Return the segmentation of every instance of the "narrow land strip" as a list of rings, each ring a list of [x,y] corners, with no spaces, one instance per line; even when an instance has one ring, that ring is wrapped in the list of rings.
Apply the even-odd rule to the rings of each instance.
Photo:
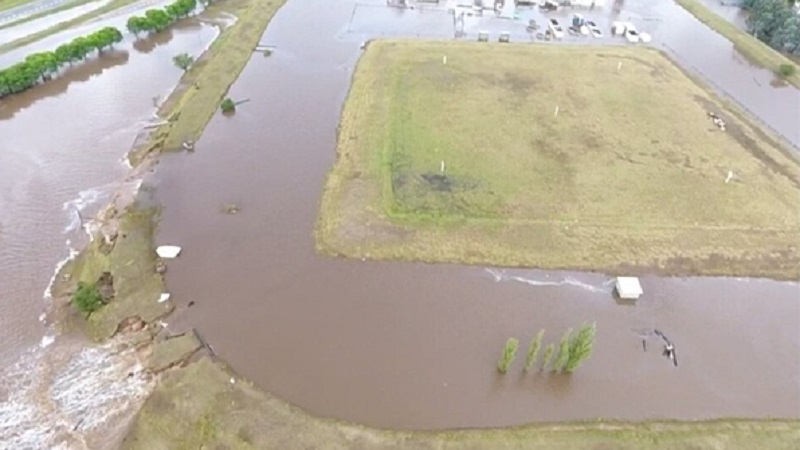
[[[751,35],[740,29],[703,5],[697,0],[674,0],[680,5],[702,22],[731,41],[742,54],[753,62],[775,72],[777,74],[781,65],[790,65],[795,67],[795,73],[785,79],[790,83],[800,89],[800,68],[796,62],[788,58]]]
[[[674,450],[678,449],[775,450],[796,450],[800,442],[800,421],[736,421],[627,423],[607,422],[534,425],[492,430],[466,430],[435,432],[404,432],[380,430],[314,417],[258,389],[207,358],[203,358],[183,369],[168,373],[145,404],[122,448],[128,450],[219,448],[233,450],[253,449],[286,450],[324,449],[329,450],[378,450],[401,449],[428,450],[559,450]]]
[[[205,13],[212,15],[223,12],[233,14],[238,18],[236,24],[226,29],[214,42],[209,49],[192,67],[183,77],[178,88],[159,109],[159,115],[166,118],[168,123],[157,129],[147,144],[134,149],[130,155],[131,163],[136,166],[145,155],[163,150],[179,150],[184,141],[197,140],[208,122],[217,111],[219,106],[230,86],[234,82],[249,60],[268,22],[282,4],[284,0],[226,0],[211,4]]]

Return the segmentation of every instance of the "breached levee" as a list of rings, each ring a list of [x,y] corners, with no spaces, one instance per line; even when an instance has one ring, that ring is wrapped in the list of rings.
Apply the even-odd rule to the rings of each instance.
[[[100,346],[86,346],[82,340],[59,338],[46,348],[36,348],[24,355],[17,363],[0,373],[0,391],[6,395],[5,401],[0,404],[0,440],[5,448],[66,448],[70,449],[93,448],[87,442],[101,443],[92,437],[126,425],[152,388],[153,380],[142,368],[142,361],[135,348],[128,346],[124,339],[116,339]]]
[[[215,45],[205,47],[202,54],[177,85],[166,92],[157,111],[165,120],[142,141],[138,139],[122,163],[132,171],[118,187],[110,190],[108,186],[82,191],[77,198],[62,205],[69,217],[64,233],[73,233],[80,228],[89,235],[87,247],[79,252],[72,248],[73,240],[67,240],[68,256],[58,263],[44,293],[45,298],[52,299],[51,312],[40,317],[41,323],[53,323],[37,347],[33,348],[3,372],[0,387],[0,442],[13,448],[93,449],[118,447],[127,426],[151,391],[161,372],[185,363],[201,346],[184,343],[178,350],[172,348],[179,340],[164,340],[158,322],[174,308],[170,300],[158,301],[164,289],[163,277],[155,268],[155,252],[152,238],[157,209],[139,206],[143,175],[152,170],[160,151],[170,149],[171,133],[198,138],[204,126],[217,110],[218,103],[247,61],[264,28],[283,1],[232,0],[210,5],[205,9],[210,21],[224,28]],[[78,281],[93,282],[104,271],[112,272],[117,295],[108,305],[85,319],[68,303]],[[86,217],[86,206],[109,199],[110,203],[92,218]],[[91,343],[73,335],[78,329],[102,344]],[[203,74],[216,71],[207,83]],[[205,89],[197,92],[201,81]],[[233,13],[246,19],[238,21]],[[235,26],[244,21],[248,27]]]

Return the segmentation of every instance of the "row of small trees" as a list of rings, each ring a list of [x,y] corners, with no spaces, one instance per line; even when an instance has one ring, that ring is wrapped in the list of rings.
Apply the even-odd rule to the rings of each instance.
[[[749,10],[749,15],[747,19],[747,25],[750,32],[760,40],[780,51],[796,55],[800,54],[800,17],[795,10],[794,2],[785,0],[744,0],[743,7]]]
[[[131,16],[128,20],[126,26],[129,31],[137,36],[141,33],[158,32],[164,30],[178,20],[188,16],[194,11],[197,6],[197,0],[178,0],[173,3],[168,5],[162,9],[152,9],[145,11],[144,16]],[[209,0],[206,0],[202,3],[207,4]]]
[[[114,27],[107,27],[86,36],[79,37],[68,43],[61,45],[54,51],[39,52],[30,55],[23,61],[0,71],[0,98],[12,94],[24,91],[32,87],[41,81],[46,81],[56,74],[66,64],[71,64],[83,60],[94,51],[101,52],[106,48],[122,40],[122,33]]]
[[[552,342],[545,347],[539,370],[544,370],[549,366],[550,371],[559,372],[573,372],[592,354],[596,327],[593,323],[583,325],[576,334],[572,335],[572,329],[567,330],[556,347]],[[503,352],[497,364],[497,368],[500,373],[506,374],[516,357],[519,341],[513,337],[508,339],[504,347]],[[537,363],[538,355],[543,344],[544,330],[538,332],[529,345],[524,367],[524,372],[529,372]]]
[[[110,47],[122,40],[123,35],[116,27],[107,27],[86,36],[79,37],[68,43],[61,45],[54,51],[48,51],[31,54],[23,61],[0,71],[0,98],[27,90],[40,82],[48,80],[54,76],[66,64],[72,64],[82,60],[95,51],[102,52],[106,47]],[[137,35],[142,32],[157,32],[166,29],[176,21],[189,15],[197,6],[197,0],[178,0],[162,9],[152,9],[145,12],[145,16],[132,16],[127,23],[128,30]],[[206,5],[211,0],[201,0]]]

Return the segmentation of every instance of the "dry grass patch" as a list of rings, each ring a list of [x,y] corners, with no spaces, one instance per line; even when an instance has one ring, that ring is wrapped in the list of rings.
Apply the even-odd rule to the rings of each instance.
[[[728,105],[699,86],[659,52],[648,48],[481,44],[457,42],[380,42],[373,42],[359,64],[341,119],[337,161],[327,181],[317,228],[318,247],[323,253],[358,257],[626,272],[644,270],[664,273],[800,278],[799,237],[800,165],[785,147]],[[726,120],[726,131],[720,131],[706,114],[711,110]]]

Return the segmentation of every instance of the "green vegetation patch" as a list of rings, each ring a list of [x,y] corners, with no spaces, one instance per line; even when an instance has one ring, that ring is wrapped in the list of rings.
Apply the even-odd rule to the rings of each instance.
[[[406,42],[380,41],[370,44],[357,69],[341,119],[337,160],[327,180],[316,231],[318,248],[325,254],[353,257],[596,270],[615,273],[643,270],[672,274],[740,275],[800,279],[800,255],[797,248],[800,219],[796,200],[800,194],[800,165],[782,144],[695,83],[659,52],[650,48],[480,44],[460,42]],[[725,121],[720,128],[709,112]]]
[[[386,450],[390,449],[441,450],[551,450],[558,449],[581,450],[664,450],[722,448],[729,450],[795,450],[800,438],[800,421],[780,421],[658,422],[630,424],[611,422],[531,425],[506,429],[433,432],[401,432],[380,430],[314,417],[259,390],[237,376],[231,383],[232,374],[206,357],[185,368],[167,373],[145,404],[122,447],[126,450],[150,450],[157,449],[186,450],[199,448],[236,450],[251,449],[301,450],[310,449],[343,450]]]
[[[800,88],[800,77],[797,73],[797,64],[793,61],[757,38],[742,30],[722,17],[710,10],[698,0],[676,0],[677,3],[702,22],[731,41],[740,53],[753,62],[770,70],[783,77],[794,86]],[[790,66],[794,69],[782,69],[781,66]]]
[[[154,151],[181,149],[183,141],[197,141],[206,125],[220,106],[230,86],[234,82],[249,60],[265,29],[274,14],[284,2],[280,0],[227,0],[222,2],[214,2],[207,8],[204,14],[211,15],[223,13],[234,14],[238,19],[233,25],[225,29],[206,53],[193,64],[181,79],[181,85],[161,107],[160,114],[167,117],[168,123],[157,130],[148,145],[134,150],[129,157],[134,166],[147,154]]]

